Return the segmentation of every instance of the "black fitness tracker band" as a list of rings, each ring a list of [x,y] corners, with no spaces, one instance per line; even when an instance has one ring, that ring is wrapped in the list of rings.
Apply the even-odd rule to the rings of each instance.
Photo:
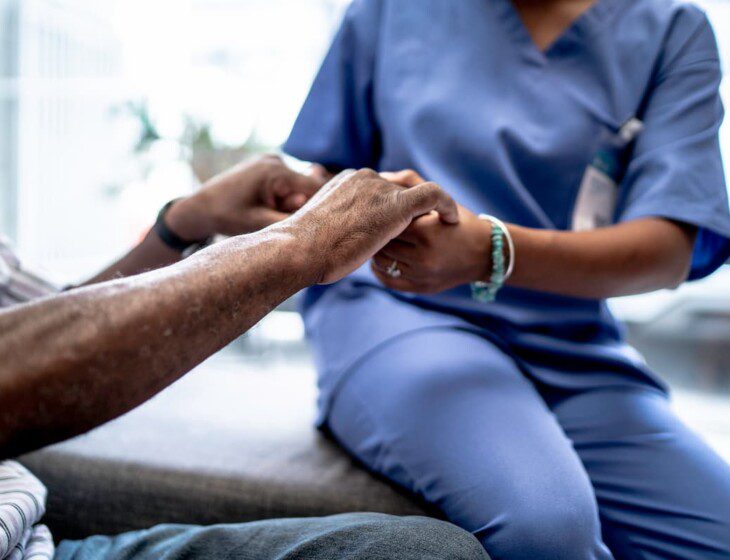
[[[163,243],[171,249],[181,253],[185,253],[195,248],[209,244],[210,238],[198,240],[185,240],[172,231],[166,224],[164,219],[170,207],[180,199],[173,199],[163,206],[158,215],[155,223],[152,228]]]

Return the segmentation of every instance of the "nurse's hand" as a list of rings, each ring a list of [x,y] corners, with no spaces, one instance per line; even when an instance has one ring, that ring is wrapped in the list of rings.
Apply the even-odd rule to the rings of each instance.
[[[457,204],[460,222],[456,225],[444,224],[435,215],[426,215],[416,220],[397,238],[384,247],[372,260],[372,269],[381,282],[390,289],[421,294],[434,294],[471,282],[487,280],[491,273],[491,224],[483,220],[464,207]],[[401,273],[396,279],[388,272],[394,265]]]
[[[455,224],[459,218],[456,205],[452,198],[436,185],[432,183],[404,186],[389,182],[373,171],[365,169],[358,171],[345,171],[333,179],[318,191],[303,208],[279,226],[292,232],[306,258],[306,267],[319,272],[316,280],[320,283],[331,283],[341,279],[364,264],[390,241],[400,235],[418,217],[427,215],[430,221],[443,224]]]

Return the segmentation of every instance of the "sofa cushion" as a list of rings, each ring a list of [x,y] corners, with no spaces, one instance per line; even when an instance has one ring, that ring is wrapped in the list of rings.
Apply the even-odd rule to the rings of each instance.
[[[436,514],[414,499],[363,470],[329,440],[313,428],[315,389],[314,377],[309,365],[276,367],[261,371],[254,366],[242,367],[239,358],[218,357],[194,371],[141,407],[83,436],[23,457],[21,461],[49,487],[47,521],[57,538],[77,538],[93,534],[111,534],[166,523],[212,524],[280,517],[316,516],[353,511],[372,511],[396,514]]]

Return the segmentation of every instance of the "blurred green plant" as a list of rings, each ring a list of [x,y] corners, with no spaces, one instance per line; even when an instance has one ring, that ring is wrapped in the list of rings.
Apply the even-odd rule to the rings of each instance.
[[[183,130],[179,138],[165,138],[155,124],[147,102],[143,100],[127,102],[115,112],[135,119],[139,126],[139,137],[136,141],[133,150],[134,155],[147,154],[156,142],[164,140],[177,142],[181,149],[181,157],[187,161],[200,181],[204,182],[216,174],[252,155],[271,151],[273,147],[259,142],[254,131],[244,143],[236,146],[226,145],[216,142],[209,123],[197,119],[187,114],[182,115],[183,123]]]
[[[134,153],[142,153],[147,151],[152,144],[162,138],[152,120],[150,116],[149,109],[146,101],[128,101],[120,112],[125,112],[136,119],[140,126],[140,136],[134,147]]]

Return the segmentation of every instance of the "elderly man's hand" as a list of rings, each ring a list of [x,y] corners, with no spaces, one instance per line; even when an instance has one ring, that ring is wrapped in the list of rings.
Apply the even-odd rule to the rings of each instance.
[[[316,268],[318,282],[330,283],[341,279],[361,266],[390,241],[400,235],[416,218],[437,211],[443,224],[456,224],[459,219],[456,203],[434,183],[427,183],[405,186],[390,182],[371,170],[345,171],[336,177],[318,191],[306,205],[285,224],[301,243],[302,248],[310,258],[309,265]]]
[[[257,231],[286,218],[301,207],[325,182],[320,173],[314,173],[310,176],[300,174],[288,168],[279,157],[270,155],[242,163],[208,181],[200,191],[191,197],[180,200],[171,207],[166,216],[167,225],[180,237],[191,240],[203,239],[215,234],[232,236]]]

